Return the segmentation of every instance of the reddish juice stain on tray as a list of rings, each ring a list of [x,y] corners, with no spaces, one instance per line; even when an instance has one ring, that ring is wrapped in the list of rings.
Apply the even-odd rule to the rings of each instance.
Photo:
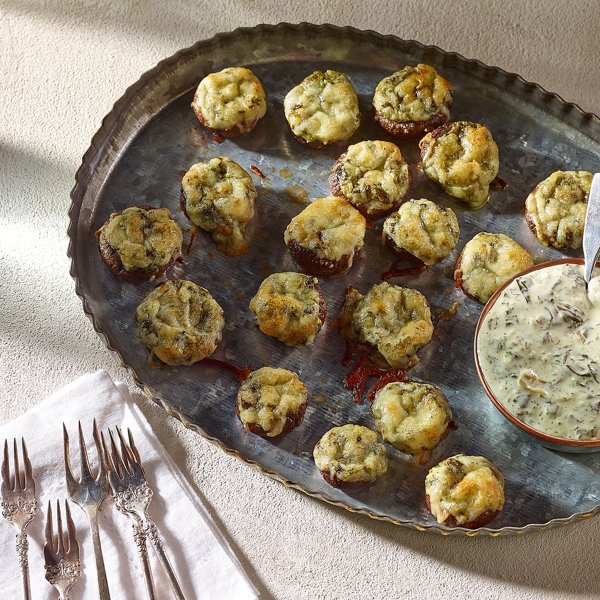
[[[262,171],[256,166],[251,164],[250,169],[252,171],[258,176],[262,179],[265,179],[266,177]]]
[[[234,365],[228,362],[212,358],[206,358],[199,362],[205,364],[226,370],[230,372],[240,381],[244,381],[248,376],[250,372],[250,368],[248,366],[241,368]]]
[[[365,387],[368,379],[375,378],[379,381],[370,388],[367,399],[372,400],[379,389],[392,382],[397,381],[404,381],[407,377],[407,371],[400,369],[381,369],[369,363],[369,356],[363,352],[360,356],[354,367],[346,376],[344,380],[344,387],[352,392],[353,401],[357,404],[361,402]]]
[[[224,141],[224,138],[219,135],[215,134],[213,134],[213,139],[215,142],[220,144],[221,143]]]

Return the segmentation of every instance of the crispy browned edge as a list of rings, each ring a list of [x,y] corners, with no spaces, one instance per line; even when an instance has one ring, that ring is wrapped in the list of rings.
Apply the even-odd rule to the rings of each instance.
[[[304,418],[308,402],[304,402],[295,412],[287,415],[285,424],[282,432],[275,436],[269,436],[267,431],[257,424],[251,423],[245,423],[241,421],[239,405],[236,399],[236,414],[245,429],[259,436],[273,440],[277,440],[281,437],[288,433],[301,424]]]
[[[393,204],[389,209],[383,210],[369,210],[368,205],[356,204],[349,198],[344,195],[340,187],[341,177],[341,163],[346,159],[347,152],[344,152],[335,162],[328,174],[328,181],[332,195],[343,198],[347,201],[364,216],[371,219],[379,219],[387,216],[396,210],[405,200],[409,193],[412,181],[410,166],[408,172],[408,186],[403,198]]]
[[[551,236],[543,239],[538,235],[537,228],[533,219],[530,213],[526,209],[525,214],[525,219],[528,226],[531,231],[535,236],[541,244],[547,247],[550,246],[559,250],[570,249],[572,248],[572,246],[566,245],[559,245],[555,242],[557,241],[555,236]]]
[[[201,110],[197,110],[195,106],[196,98],[195,94],[191,106],[193,111],[201,125],[215,135],[226,138],[235,137],[249,132],[253,130],[260,120],[260,118],[253,121],[244,121],[229,129],[219,129],[208,126]]]
[[[455,122],[445,122],[439,126],[435,128],[419,141],[419,144],[421,160],[422,161],[430,145],[438,138],[450,131],[453,126]]]
[[[325,276],[329,276],[346,273],[349,270],[360,253],[360,250],[355,249],[353,253],[344,255],[341,259],[334,261],[321,259],[316,252],[299,244],[294,240],[290,240],[287,245],[291,256],[296,263],[300,270],[308,274]]]
[[[487,524],[498,515],[500,511],[490,511],[488,510],[483,513],[473,520],[458,525],[456,518],[452,515],[448,516],[442,524],[449,527],[461,527],[469,529],[474,529],[485,526]],[[425,504],[427,509],[431,512],[430,498],[428,494],[425,494]]]
[[[393,136],[401,138],[412,138],[417,137],[436,129],[449,121],[450,115],[442,112],[436,114],[428,119],[421,121],[416,121],[398,122],[390,120],[384,117],[372,106],[372,111],[374,119],[386,132]],[[451,103],[446,106],[450,108]]]
[[[462,283],[462,277],[463,273],[461,268],[462,260],[462,250],[456,261],[455,266],[453,277],[456,285],[460,280],[460,287],[462,292],[469,298],[482,304],[486,304],[481,299],[467,292]]]
[[[400,259],[404,258],[409,259],[416,261],[417,265],[422,265],[427,266],[422,260],[418,258],[407,250],[399,247],[393,239],[387,233],[382,231],[382,240],[385,246],[391,249]]]
[[[158,268],[137,269],[130,271],[126,270],[118,254],[108,242],[104,234],[104,228],[111,219],[121,214],[125,209],[117,212],[111,213],[109,217],[101,227],[95,233],[98,243],[99,250],[102,260],[114,275],[132,283],[141,283],[162,276],[166,271],[181,255],[178,251],[174,251],[169,261],[164,267]],[[147,205],[135,205],[139,208],[146,210],[151,210],[155,208]]]
[[[347,482],[340,479],[334,474],[333,476],[328,472],[324,471],[320,471],[321,474],[326,482],[333,487],[340,489],[349,490],[356,490],[361,488],[373,482],[368,481],[359,481]]]

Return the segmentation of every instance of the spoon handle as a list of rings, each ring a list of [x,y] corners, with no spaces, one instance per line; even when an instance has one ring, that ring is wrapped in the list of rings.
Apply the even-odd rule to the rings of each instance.
[[[596,173],[593,178],[590,192],[588,202],[583,241],[583,247],[585,263],[585,271],[584,276],[586,283],[589,283],[600,248],[600,173]]]

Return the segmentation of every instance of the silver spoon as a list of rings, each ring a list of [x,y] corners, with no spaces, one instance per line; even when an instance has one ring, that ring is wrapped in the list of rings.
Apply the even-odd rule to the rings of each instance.
[[[589,195],[583,239],[583,246],[585,265],[584,279],[587,286],[591,279],[595,263],[600,250],[600,173],[596,173],[593,178],[591,188]]]

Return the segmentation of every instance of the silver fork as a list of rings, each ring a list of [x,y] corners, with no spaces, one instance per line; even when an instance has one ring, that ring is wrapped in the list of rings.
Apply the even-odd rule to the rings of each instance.
[[[17,439],[13,440],[13,460],[14,472],[11,476],[9,463],[8,443],[5,439],[4,452],[1,470],[2,477],[1,492],[2,500],[1,504],[2,514],[17,530],[16,541],[16,547],[18,555],[22,579],[23,599],[30,600],[30,590],[28,556],[28,540],[26,530],[37,512],[37,501],[35,495],[35,484],[32,474],[32,469],[24,439],[21,438],[23,469],[20,468],[17,444]]]
[[[75,527],[71,517],[70,511],[67,501],[64,501],[67,530],[65,535],[62,524],[62,515],[58,499],[56,503],[57,521],[57,531],[54,535],[51,503],[48,501],[48,512],[45,530],[44,558],[45,562],[45,579],[59,591],[59,600],[68,600],[70,587],[80,578],[81,572],[79,557],[79,546],[76,539]]]
[[[63,422],[64,444],[64,456],[67,487],[70,498],[86,512],[90,525],[95,559],[100,600],[110,600],[110,596],[99,533],[98,520],[98,510],[110,491],[107,474],[105,460],[96,421],[93,421],[93,436],[97,451],[99,467],[95,478],[91,474],[85,440],[80,421],[78,426],[79,432],[80,460],[81,464],[81,480],[77,481],[74,477],[70,462],[70,449],[68,432]]]
[[[165,552],[164,547],[156,526],[148,513],[148,508],[153,495],[153,491],[148,484],[142,467],[139,453],[130,430],[128,428],[128,443],[125,439],[120,429],[116,428],[120,444],[120,452],[116,445],[113,433],[109,430],[111,450],[110,454],[105,446],[104,452],[108,459],[109,468],[108,474],[114,501],[118,510],[132,518],[136,541],[146,567],[148,563],[146,549],[146,538],[149,538],[169,578],[174,593],[177,600],[185,600],[181,587]],[[149,579],[151,583],[151,573]]]

